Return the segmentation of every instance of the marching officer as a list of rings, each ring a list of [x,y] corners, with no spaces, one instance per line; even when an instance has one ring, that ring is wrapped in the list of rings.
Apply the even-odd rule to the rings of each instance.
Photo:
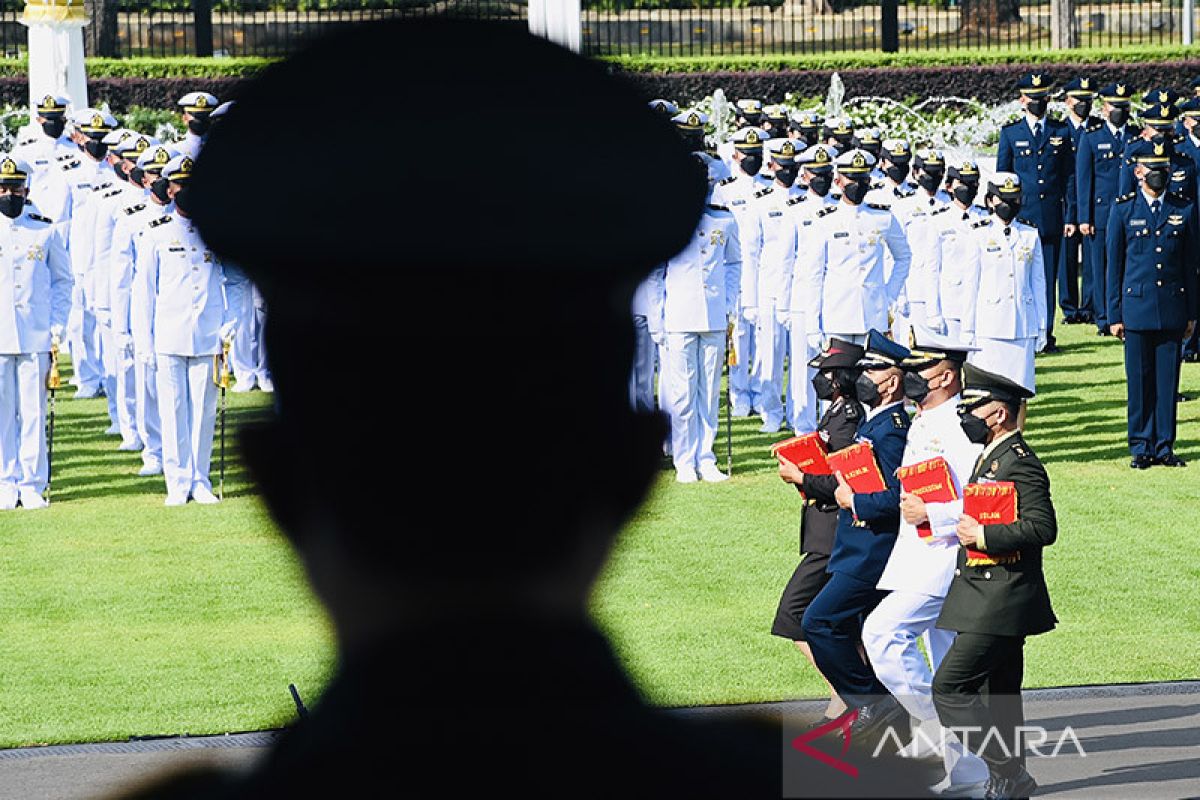
[[[1024,76],[1017,84],[1025,116],[1001,128],[996,169],[1000,172],[1017,174],[1023,192],[1021,203],[1024,220],[1037,229],[1042,249],[1047,316],[1045,352],[1052,353],[1058,350],[1053,333],[1055,290],[1063,238],[1073,236],[1075,229],[1075,198],[1069,190],[1068,182],[1074,170],[1074,156],[1068,124],[1047,116],[1048,100],[1053,83],[1048,75],[1033,73]]]
[[[50,219],[32,211],[25,201],[31,171],[27,163],[6,154],[0,154],[0,239],[4,245],[0,253],[0,296],[6,300],[0,306],[0,510],[14,509],[18,503],[26,509],[44,508],[48,504],[43,495],[49,480],[46,432],[46,397],[51,348],[63,335],[70,307],[72,281],[70,265],[61,232]]]
[[[1059,299],[1064,315],[1064,322],[1068,324],[1090,323],[1094,321],[1094,307],[1092,299],[1092,276],[1085,251],[1088,246],[1077,227],[1075,232],[1064,240],[1063,254],[1064,264],[1060,273],[1066,281],[1060,286]],[[1103,122],[1091,114],[1096,95],[1091,78],[1075,77],[1063,87],[1068,114],[1066,121],[1071,134],[1073,147],[1076,154],[1076,169],[1068,183],[1068,193],[1078,201],[1078,157],[1084,133],[1102,128]],[[1077,208],[1077,217],[1081,211]]]
[[[876,607],[886,593],[875,586],[895,544],[899,521],[899,484],[895,472],[901,462],[910,422],[903,406],[903,363],[910,351],[873,329],[866,338],[865,354],[858,366],[863,370],[856,381],[856,393],[867,414],[860,424],[857,439],[869,441],[887,488],[883,492],[856,494],[839,475],[834,498],[840,510],[832,551],[827,569],[831,578],[811,602],[802,618],[802,628],[818,668],[847,705],[856,711],[851,727],[852,737],[867,737],[905,714],[859,651],[863,619]]]
[[[798,649],[816,666],[802,626],[804,612],[831,577],[827,569],[834,545],[838,519],[838,506],[834,497],[838,482],[834,476],[804,474],[793,464],[779,456],[779,473],[782,480],[796,486],[802,503],[800,552],[802,559],[783,591],[771,630],[772,634],[794,641]],[[816,428],[830,453],[853,445],[864,411],[856,398],[857,364],[864,354],[863,348],[835,338],[826,350],[816,356],[808,366],[814,370],[813,384],[817,398],[830,404]],[[845,704],[830,684],[830,700],[825,712],[826,719],[836,718],[846,710]]]
[[[879,167],[884,176],[872,185],[872,189],[867,198],[868,202],[892,206],[893,213],[900,213],[902,206],[916,195],[916,186],[908,180],[912,157],[912,152],[907,141],[903,139],[893,138],[882,140]]]
[[[760,432],[773,433],[779,430],[784,421],[783,388],[784,366],[788,342],[788,298],[796,251],[796,229],[788,213],[788,201],[806,195],[806,190],[797,183],[798,171],[796,142],[785,137],[767,141],[774,179],[771,185],[756,192],[739,230],[743,246],[743,292],[749,292],[749,297],[743,297],[743,305],[756,308],[754,359],[750,378],[753,396],[757,397],[763,423]]]
[[[786,109],[781,105],[768,105],[763,107],[763,119],[761,126],[771,139],[782,138],[787,138],[788,115]]]
[[[974,202],[978,195],[981,176],[978,165],[972,161],[947,167],[947,189],[953,201],[933,215],[932,219],[940,234],[941,257],[940,303],[948,340],[965,345],[969,344],[963,338],[963,321],[967,308],[965,285],[973,251],[976,246],[971,224],[987,217],[988,210]]]
[[[1030,797],[1038,785],[1025,769],[1024,744],[1018,739],[1024,720],[1021,692],[1024,638],[1051,630],[1056,623],[1042,571],[1042,549],[1056,541],[1057,528],[1047,472],[1022,435],[1018,423],[1021,405],[1032,393],[1021,385],[968,364],[964,371],[965,385],[959,410],[962,429],[971,441],[985,446],[970,476],[970,483],[1011,482],[1016,490],[1017,521],[1009,524],[984,524],[964,514],[957,525],[958,550],[956,567],[937,626],[957,634],[934,677],[932,692],[939,719],[944,726],[965,732],[965,744],[987,763],[989,775],[984,797],[994,800]],[[986,703],[981,696],[985,686],[988,697]]]
[[[1132,141],[1127,145],[1119,179],[1119,186],[1122,195],[1132,193],[1137,188],[1137,180],[1134,174],[1137,154],[1143,151],[1145,142],[1159,136],[1163,137],[1169,144],[1173,144],[1176,138],[1174,127],[1180,113],[1174,105],[1165,103],[1150,106],[1143,110],[1140,118],[1143,128],[1140,138]],[[1169,191],[1191,202],[1196,203],[1196,163],[1183,152],[1179,152],[1170,147]],[[1174,97],[1174,91],[1161,90],[1151,94],[1158,97]]]
[[[1102,103],[1103,121],[1099,124],[1089,124],[1078,141],[1076,159],[1077,212],[1086,265],[1091,275],[1090,284],[1093,296],[1092,308],[1099,335],[1108,336],[1106,275],[1107,269],[1106,236],[1109,213],[1119,194],[1119,178],[1126,145],[1138,138],[1138,130],[1129,123],[1132,92],[1125,84],[1109,84],[1098,91]]]
[[[870,153],[876,160],[876,166],[873,170],[871,176],[873,181],[880,181],[885,177],[880,166],[880,160],[882,152],[882,135],[879,128],[869,127],[856,130],[850,146]]]
[[[725,161],[709,152],[705,134],[705,128],[709,120],[707,115],[695,109],[691,109],[675,115],[671,120],[684,142],[686,148],[691,152],[699,154],[708,167],[709,171],[716,173],[718,181],[730,177],[731,173]]]
[[[1177,153],[1190,157],[1200,173],[1200,96],[1195,96],[1178,105],[1183,132],[1176,146]],[[1192,336],[1185,340],[1183,347],[1183,360],[1193,362],[1200,361],[1200,331],[1193,331]],[[1193,88],[1197,86],[1194,81]]]
[[[836,185],[841,194],[841,201],[821,210],[805,234],[798,257],[795,281],[803,281],[802,301],[805,305],[805,323],[811,349],[820,350],[826,337],[836,337],[856,343],[864,343],[870,330],[887,330],[888,311],[897,301],[909,270],[911,252],[900,223],[885,206],[864,203],[874,159],[862,150],[851,150],[836,158]],[[894,260],[890,276],[885,276],[884,251],[890,252]]]
[[[151,333],[154,341],[135,343],[135,350],[156,353],[156,372],[167,506],[182,506],[190,499],[205,505],[219,502],[212,491],[209,474],[216,418],[217,391],[214,382],[214,358],[234,333],[236,309],[240,308],[245,279],[238,270],[224,266],[203,243],[188,214],[187,189],[194,163],[189,155],[176,155],[162,171],[175,209],[149,223],[136,242],[135,280],[145,282],[136,295],[143,300],[142,318],[153,320],[151,331],[135,331],[140,337]]]
[[[1035,384],[1034,353],[1046,343],[1048,314],[1052,311],[1044,288],[1045,272],[1042,261],[1045,250],[1040,245],[1037,229],[1016,218],[1023,210],[1021,203],[1027,195],[1022,189],[1020,178],[1012,173],[997,173],[988,184],[986,202],[993,216],[972,223],[974,247],[968,248],[963,290],[966,301],[963,322],[963,340],[974,344],[978,351],[970,354],[969,361],[980,368],[1000,373],[1033,392]]]
[[[184,95],[177,103],[182,113],[183,120],[187,126],[187,131],[180,142],[175,143],[176,149],[194,159],[199,153],[207,136],[211,123],[211,114],[220,104],[218,98],[206,92],[195,91]]]
[[[847,117],[826,119],[821,129],[820,137],[822,141],[837,148],[841,153],[853,148],[854,129],[853,124]]]
[[[1133,154],[1134,174],[1140,189],[1119,198],[1111,213],[1107,235],[1108,267],[1108,317],[1113,334],[1124,340],[1128,406],[1128,438],[1132,455],[1131,468],[1144,469],[1156,464],[1177,467],[1186,465],[1173,451],[1176,429],[1176,398],[1179,383],[1181,342],[1192,334],[1197,320],[1198,291],[1197,266],[1200,261],[1195,203],[1168,191],[1172,172],[1171,145],[1163,136],[1144,142]]]
[[[816,111],[807,111],[805,112],[795,112],[791,115],[788,130],[789,136],[803,142],[802,151],[807,149],[820,142],[820,130],[825,121]]]
[[[945,159],[939,151],[924,149],[914,155],[911,163],[918,186],[914,195],[893,208],[893,213],[902,225],[912,253],[912,258],[901,296],[896,304],[892,327],[893,337],[898,341],[912,341],[913,337],[926,339],[929,334],[940,335],[945,332],[945,322],[941,312],[940,295],[941,251],[938,229],[934,221],[936,215],[945,212],[951,197],[940,189],[945,173]]]
[[[18,146],[12,156],[29,164],[32,171],[28,195],[35,204],[39,213],[53,220],[60,226],[70,217],[71,190],[61,165],[77,159],[79,150],[66,130],[66,114],[69,101],[63,97],[47,95],[38,103],[36,121],[40,127],[40,133]]]

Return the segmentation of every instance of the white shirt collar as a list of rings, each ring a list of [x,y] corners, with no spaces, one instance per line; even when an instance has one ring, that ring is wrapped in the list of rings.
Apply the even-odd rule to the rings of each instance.
[[[867,410],[866,418],[866,422],[881,414],[895,407],[903,405],[903,401],[897,401],[892,403],[880,406],[876,408]]]
[[[1157,198],[1152,197],[1143,187],[1141,192],[1148,205],[1150,205],[1157,201],[1161,203],[1164,200],[1166,192],[1165,192]]]
[[[1032,134],[1033,133],[1036,125],[1042,125],[1044,130],[1046,121],[1045,117],[1039,118],[1034,116],[1028,112],[1026,112],[1026,120]]]

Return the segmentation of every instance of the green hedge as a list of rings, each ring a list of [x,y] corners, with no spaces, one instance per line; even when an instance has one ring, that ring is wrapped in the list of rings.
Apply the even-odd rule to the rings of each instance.
[[[193,58],[134,58],[126,59],[88,58],[86,62],[88,78],[237,78],[250,76],[260,71],[273,60],[265,58]],[[27,59],[0,59],[0,77],[14,77],[27,75]]]
[[[1200,46],[1187,47],[1177,45],[1112,48],[1083,48],[1072,50],[997,49],[991,50],[956,49],[899,53],[853,52],[812,55],[666,57],[652,56],[609,56],[602,59],[627,72],[755,72],[785,70],[832,70],[885,67],[940,67],[1018,64],[1061,64],[1138,63],[1147,61],[1200,60]]]

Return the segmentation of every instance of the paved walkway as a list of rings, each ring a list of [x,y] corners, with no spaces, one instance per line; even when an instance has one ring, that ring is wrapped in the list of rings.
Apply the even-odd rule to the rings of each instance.
[[[1042,786],[1037,797],[1138,800],[1200,800],[1200,681],[1189,682],[1035,690],[1026,693],[1027,723],[1044,727],[1050,735],[1042,750],[1046,757],[1029,756],[1029,769]],[[244,770],[264,753],[276,734],[256,733],[198,738],[0,750],[0,800],[92,800],[159,772],[207,763]],[[678,709],[672,712],[685,716],[708,716],[747,711],[820,715],[824,701],[797,701],[756,705]],[[1054,758],[1049,755],[1067,727],[1072,730],[1084,754],[1080,756],[1069,738]]]

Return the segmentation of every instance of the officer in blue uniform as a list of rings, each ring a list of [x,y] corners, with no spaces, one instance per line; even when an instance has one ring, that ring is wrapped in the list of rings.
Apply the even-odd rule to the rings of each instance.
[[[1134,176],[1135,156],[1142,149],[1145,141],[1157,136],[1162,136],[1173,145],[1176,138],[1175,123],[1180,113],[1172,103],[1162,103],[1149,106],[1141,112],[1140,120],[1143,127],[1140,140],[1136,140],[1127,146],[1119,180],[1119,190],[1122,195],[1135,191],[1137,182]],[[1185,154],[1172,150],[1168,190],[1194,203],[1196,199],[1196,163]],[[1157,97],[1171,97],[1173,92],[1157,91]]]
[[[1065,276],[1065,282],[1060,287],[1060,304],[1063,310],[1065,324],[1092,323],[1095,318],[1091,272],[1087,255],[1090,244],[1077,229],[1073,235],[1065,239],[1062,252],[1063,268],[1059,273]],[[1091,114],[1096,94],[1094,82],[1090,78],[1076,77],[1063,87],[1065,103],[1069,112],[1066,121],[1071,134],[1074,151],[1078,154],[1082,138],[1086,131],[1100,128],[1104,122]],[[1078,198],[1076,173],[1068,182],[1068,195]],[[1076,223],[1080,222],[1077,209]]]
[[[1198,284],[1196,266],[1200,259],[1195,203],[1168,191],[1172,170],[1171,143],[1162,136],[1145,142],[1133,153],[1134,165],[1132,173],[1139,183],[1139,189],[1118,199],[1111,213],[1107,231],[1108,271],[1108,318],[1113,334],[1124,339],[1128,405],[1128,437],[1134,469],[1144,469],[1153,465],[1184,466],[1184,461],[1173,453],[1176,425],[1176,398],[1179,382],[1181,341],[1192,334],[1197,320]]]
[[[839,475],[834,497],[840,509],[833,547],[827,569],[830,579],[808,606],[800,623],[817,666],[841,698],[857,712],[850,731],[854,737],[868,736],[906,714],[858,653],[863,620],[878,604],[887,592],[875,588],[893,548],[899,528],[899,483],[894,473],[901,463],[911,421],[904,409],[903,372],[901,365],[910,352],[874,329],[869,332],[855,391],[867,414],[859,426],[857,439],[871,442],[879,469],[887,482],[887,491],[856,495]]]
[[[1176,152],[1190,157],[1200,173],[1200,95],[1189,99],[1177,106],[1183,131],[1176,145]],[[1196,331],[1183,343],[1183,361],[1195,362],[1200,360],[1200,331]],[[1192,84],[1195,91],[1200,84],[1200,77]]]
[[[1054,81],[1047,75],[1032,73],[1024,76],[1017,84],[1025,116],[1001,128],[996,168],[998,172],[1013,172],[1019,176],[1022,189],[1021,207],[1024,219],[1038,229],[1043,253],[1047,295],[1047,343],[1043,352],[1051,353],[1058,351],[1053,334],[1055,286],[1064,236],[1071,237],[1075,230],[1075,199],[1068,186],[1075,164],[1071,136],[1067,123],[1047,117],[1048,98]]]
[[[1100,89],[1099,98],[1102,102],[1103,121],[1086,127],[1076,146],[1076,181],[1077,215],[1087,267],[1091,275],[1094,320],[1099,335],[1108,336],[1106,277],[1107,265],[1105,242],[1109,214],[1116,199],[1120,194],[1118,184],[1123,155],[1128,144],[1138,138],[1138,130],[1129,123],[1132,90],[1124,84],[1111,84]]]

